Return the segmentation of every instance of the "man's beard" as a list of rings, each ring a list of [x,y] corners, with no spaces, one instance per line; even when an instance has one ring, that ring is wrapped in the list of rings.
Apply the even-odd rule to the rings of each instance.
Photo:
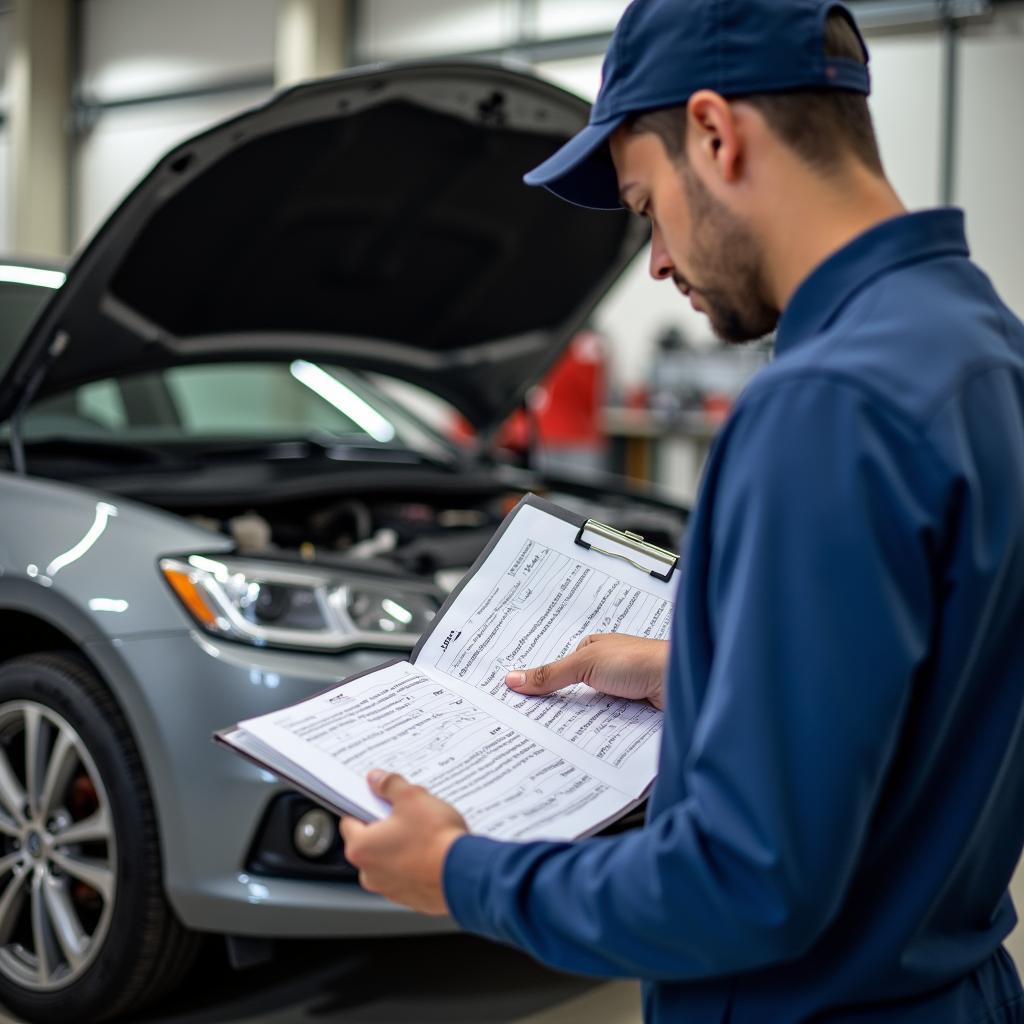
[[[702,279],[697,283],[676,278],[677,286],[685,286],[698,293],[716,335],[726,342],[737,343],[749,342],[763,337],[775,329],[781,312],[768,299],[761,246],[748,227],[708,191],[688,167],[682,166],[681,173],[690,208],[693,227],[691,249],[693,266],[698,267]]]

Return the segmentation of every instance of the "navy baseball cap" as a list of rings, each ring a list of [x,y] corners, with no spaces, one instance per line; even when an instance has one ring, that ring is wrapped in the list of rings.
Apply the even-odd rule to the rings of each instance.
[[[832,10],[842,11],[859,36],[867,60],[867,48],[848,8],[835,0],[633,0],[617,25],[604,61],[601,86],[587,126],[551,157],[524,177],[526,184],[545,187],[558,196],[580,206],[596,209],[620,209],[617,178],[608,147],[609,136],[633,114],[686,103],[696,91],[707,88],[725,97],[803,90],[841,90],[870,94],[870,77],[866,65],[854,60],[825,56],[825,22]]]

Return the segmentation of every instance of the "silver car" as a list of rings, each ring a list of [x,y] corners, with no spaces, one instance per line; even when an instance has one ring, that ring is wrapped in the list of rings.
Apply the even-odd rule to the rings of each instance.
[[[212,744],[212,730],[294,701],[410,647],[445,595],[522,492],[533,489],[670,547],[677,543],[683,515],[655,495],[541,475],[494,455],[492,436],[547,369],[645,239],[643,225],[625,213],[594,217],[521,185],[520,176],[582,125],[585,103],[530,76],[491,66],[433,64],[363,71],[300,86],[175,148],[136,188],[67,271],[10,262],[0,268],[0,835],[0,1003],[31,1021],[84,1021],[122,1015],[160,996],[191,966],[199,932],[223,934],[236,961],[252,956],[263,938],[413,933],[443,927],[363,893],[344,857],[334,819],[269,775]],[[457,446],[413,412],[441,399],[476,427],[476,442]]]

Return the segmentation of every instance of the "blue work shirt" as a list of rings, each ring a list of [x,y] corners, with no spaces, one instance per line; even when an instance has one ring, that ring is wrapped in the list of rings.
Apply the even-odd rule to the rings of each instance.
[[[1016,922],[1007,887],[1024,843],[1024,328],[969,257],[960,211],[940,210],[899,217],[874,227],[828,259],[800,286],[780,321],[776,359],[748,386],[713,449],[689,529],[672,639],[660,765],[644,829],[573,843],[501,843],[470,835],[456,841],[445,863],[445,891],[452,914],[465,928],[521,947],[552,966],[575,972],[643,978],[647,1020],[685,1024],[793,1024],[798,1021],[936,1024],[1024,1021],[1020,981],[1001,944]]]

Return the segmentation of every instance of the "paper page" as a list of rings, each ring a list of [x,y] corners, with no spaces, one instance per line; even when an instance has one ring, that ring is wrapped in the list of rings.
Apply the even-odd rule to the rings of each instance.
[[[544,742],[568,757],[564,742],[578,755],[572,759],[611,783],[636,793],[648,784],[656,771],[662,714],[647,703],[608,697],[581,683],[546,697],[526,697],[509,690],[503,681],[509,670],[536,667],[570,654],[584,637],[593,633],[623,633],[656,639],[669,638],[675,582],[662,582],[623,562],[574,544],[577,527],[529,505],[518,511],[480,568],[457,596],[418,654],[415,661],[484,696],[483,708],[494,700],[547,732]],[[538,736],[532,728],[522,726],[530,735]]]
[[[617,816],[632,803],[630,796],[604,783],[488,713],[479,704],[437,681],[407,662],[394,664],[283,710],[241,723],[238,727],[284,755],[300,771],[318,777],[344,800],[366,808],[372,816],[385,817],[391,808],[372,794],[364,778],[373,767],[396,771],[454,805],[466,819],[472,831],[500,839],[570,839],[594,829]]]
[[[338,813],[345,813],[366,821],[377,820],[378,816],[376,812],[371,813],[326,784],[317,776],[284,758],[276,748],[242,729],[236,728],[218,735],[219,742],[240,753],[265,770],[322,801],[328,808]]]

